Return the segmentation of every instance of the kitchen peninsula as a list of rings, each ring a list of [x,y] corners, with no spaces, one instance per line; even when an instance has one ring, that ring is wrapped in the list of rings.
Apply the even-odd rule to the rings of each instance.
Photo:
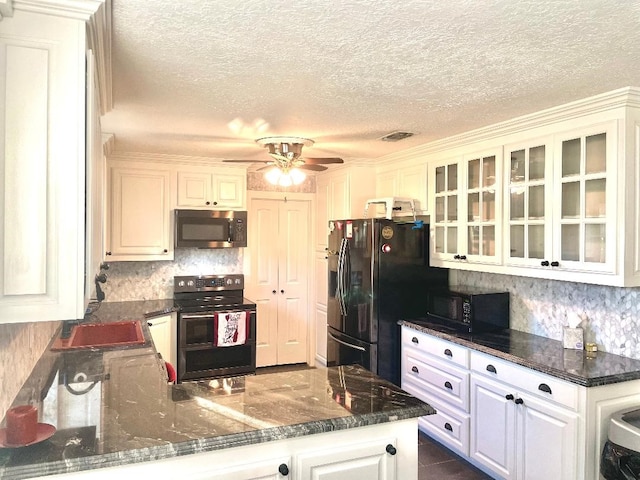
[[[166,382],[166,371],[156,352],[146,321],[141,321],[144,344],[96,349],[45,351],[13,405],[31,403],[39,408],[40,422],[53,424],[57,430],[52,437],[30,446],[0,449],[0,478],[17,479],[73,474],[73,478],[110,478],[119,474],[168,478],[189,473],[226,478],[250,478],[267,474],[306,479],[310,472],[331,467],[347,474],[365,475],[369,478],[417,478],[417,454],[416,435],[417,417],[435,413],[431,407],[358,366],[311,368],[173,385]],[[104,303],[89,321],[106,323],[123,320],[123,301],[111,308],[109,303]],[[164,312],[164,305],[154,305],[151,310]]]

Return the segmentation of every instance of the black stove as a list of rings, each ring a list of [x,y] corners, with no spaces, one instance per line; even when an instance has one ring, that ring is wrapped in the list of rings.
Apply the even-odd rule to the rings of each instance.
[[[256,308],[256,304],[250,300],[244,297],[244,274],[225,274],[223,275],[185,276],[174,276],[174,306],[185,312],[204,311],[212,309],[232,308],[236,307],[247,310]]]
[[[200,380],[218,377],[240,375],[255,372],[256,326],[256,304],[244,297],[244,276],[240,274],[215,274],[196,276],[174,276],[174,304],[178,309],[178,349],[177,370],[178,382],[189,380]],[[240,344],[229,346],[216,343],[221,331],[217,327],[218,318],[227,314],[234,318],[243,318],[242,322],[246,321],[246,339]]]

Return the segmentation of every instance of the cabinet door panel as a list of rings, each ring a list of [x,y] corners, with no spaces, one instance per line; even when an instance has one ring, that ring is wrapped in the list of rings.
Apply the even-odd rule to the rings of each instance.
[[[112,260],[169,260],[173,258],[173,246],[171,241],[169,196],[170,172],[165,171],[113,165],[110,169],[110,209],[109,218],[110,224],[109,247]]]
[[[577,414],[552,406],[547,402],[542,402],[527,396],[523,396],[524,403],[518,407],[518,436],[520,440],[518,457],[520,470],[519,478],[530,480],[576,479],[577,439]]]
[[[507,399],[507,395],[516,393],[498,383],[472,377],[471,384],[471,419],[472,417],[470,456],[506,479],[516,478],[516,465],[515,446],[516,436],[515,405],[512,400]]]
[[[321,451],[304,452],[296,457],[295,480],[342,480],[346,479],[391,480],[396,478],[396,457],[387,453],[386,448],[388,444],[395,448],[395,441],[391,439],[387,441],[370,442],[352,445],[346,448],[336,449],[329,449]]]

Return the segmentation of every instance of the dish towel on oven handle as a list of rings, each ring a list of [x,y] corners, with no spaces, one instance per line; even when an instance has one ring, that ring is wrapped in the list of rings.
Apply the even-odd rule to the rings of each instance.
[[[248,336],[250,312],[242,311],[236,311],[232,312],[214,312],[214,346],[219,347],[223,347],[241,345],[245,344]]]

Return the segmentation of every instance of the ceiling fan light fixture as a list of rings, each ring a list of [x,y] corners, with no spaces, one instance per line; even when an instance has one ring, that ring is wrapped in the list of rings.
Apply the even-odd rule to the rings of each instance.
[[[268,182],[272,184],[284,187],[288,187],[292,185],[297,185],[301,183],[305,180],[306,176],[302,171],[296,168],[286,170],[278,167],[274,167],[265,172],[265,177]]]

